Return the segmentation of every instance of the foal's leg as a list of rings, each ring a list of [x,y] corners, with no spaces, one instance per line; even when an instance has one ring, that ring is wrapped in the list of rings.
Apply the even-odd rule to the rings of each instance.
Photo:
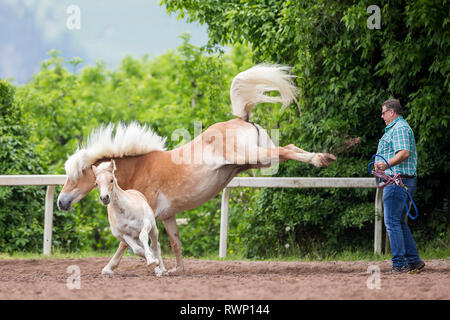
[[[102,274],[106,275],[110,275],[115,274],[113,270],[117,267],[120,262],[123,255],[127,247],[127,244],[121,241],[118,248],[116,252],[110,261],[102,270]]]
[[[134,238],[128,235],[123,235],[123,237],[128,246],[131,247],[132,251],[138,256],[143,258],[146,259],[145,252],[144,248],[137,242],[136,242]]]
[[[175,216],[173,216],[165,220],[163,220],[163,223],[167,232],[169,236],[172,249],[176,257],[176,267],[172,269],[169,270],[169,273],[177,272],[181,272],[184,271],[184,266],[182,258],[181,247],[181,242],[179,236],[178,229]]]
[[[150,230],[150,223],[148,219],[144,219],[144,225],[139,235],[139,239],[143,245],[145,257],[148,265],[155,263],[156,265],[160,265],[158,259],[155,259],[155,258],[151,252],[148,243],[148,234]]]
[[[158,240],[159,233],[157,227],[155,220],[153,219],[152,223],[152,227],[150,231],[151,246],[150,248],[152,252],[154,257],[158,260],[159,260],[159,265],[155,267],[154,271],[157,276],[165,275],[169,275],[164,265],[163,260],[161,255],[161,251],[160,244]]]

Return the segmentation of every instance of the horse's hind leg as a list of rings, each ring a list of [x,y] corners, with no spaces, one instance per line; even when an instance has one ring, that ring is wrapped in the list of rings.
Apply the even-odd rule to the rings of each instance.
[[[102,270],[102,274],[107,275],[111,275],[115,272],[112,270],[116,269],[119,264],[124,253],[127,247],[127,244],[121,241],[118,248],[116,252],[110,261]]]
[[[172,249],[175,255],[176,259],[176,267],[169,270],[169,273],[180,272],[184,271],[184,266],[182,258],[181,247],[181,242],[179,236],[178,229],[175,216],[173,216],[163,221],[164,226],[169,236]]]
[[[311,164],[318,167],[323,167],[327,166],[331,163],[336,160],[336,156],[326,153],[311,153],[303,150],[293,145],[289,145],[285,147],[269,148],[265,148],[257,147],[257,155],[258,163],[267,164],[269,163],[274,164],[278,162],[283,162],[289,160],[294,160]],[[254,156],[256,156],[256,152]]]
[[[304,153],[306,152],[307,154],[307,151],[304,150],[299,148],[293,144],[290,144],[283,147],[283,148],[294,151],[295,152],[300,153]]]

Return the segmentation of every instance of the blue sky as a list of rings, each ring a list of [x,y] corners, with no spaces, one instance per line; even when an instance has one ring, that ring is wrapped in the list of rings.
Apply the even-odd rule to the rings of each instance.
[[[207,40],[206,26],[186,22],[166,13],[165,7],[159,5],[159,0],[0,0],[0,78],[15,78],[16,82],[23,82],[29,79],[32,73],[39,69],[39,62],[47,58],[46,53],[52,49],[60,50],[64,57],[80,56],[84,61],[83,65],[91,64],[100,59],[104,61],[109,68],[114,68],[127,53],[137,57],[148,53],[150,57],[159,55],[170,49],[175,49],[182,42],[179,36],[186,31],[192,35],[191,42],[199,46],[206,44]],[[80,29],[69,29],[66,24],[70,16],[66,9],[71,5],[77,5],[80,10]]]

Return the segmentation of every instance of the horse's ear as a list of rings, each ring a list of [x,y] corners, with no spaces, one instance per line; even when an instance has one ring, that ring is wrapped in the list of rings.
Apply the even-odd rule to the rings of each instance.
[[[96,175],[97,169],[98,168],[94,165],[92,165],[92,169],[95,176]]]

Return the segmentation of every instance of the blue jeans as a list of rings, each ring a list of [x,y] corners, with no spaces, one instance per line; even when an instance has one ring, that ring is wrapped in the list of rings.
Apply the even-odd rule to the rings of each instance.
[[[416,245],[405,219],[407,213],[403,198],[401,193],[403,192],[406,198],[408,205],[409,203],[409,198],[405,191],[401,188],[392,184],[390,184],[384,188],[383,196],[384,214],[384,220],[387,231],[389,235],[393,266],[403,266],[409,263],[420,261],[420,259]],[[402,180],[413,198],[417,188],[417,178],[404,178]],[[414,210],[410,213],[414,216]]]

